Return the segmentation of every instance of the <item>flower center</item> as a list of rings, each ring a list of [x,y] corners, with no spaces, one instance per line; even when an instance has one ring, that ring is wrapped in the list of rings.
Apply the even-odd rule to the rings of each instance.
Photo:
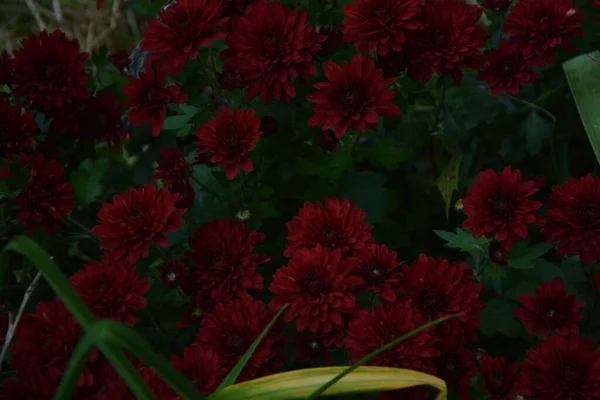
[[[246,349],[244,347],[243,339],[240,335],[236,333],[231,333],[227,339],[227,346],[232,350],[236,352],[240,352]]]
[[[564,364],[562,368],[562,375],[565,381],[570,382],[576,381],[579,377],[579,368],[571,364]]]
[[[503,72],[508,75],[508,74],[512,73],[513,69],[513,67],[511,63],[505,62],[502,66],[502,72]]]
[[[303,281],[303,285],[308,293],[312,295],[317,295],[323,292],[324,286],[322,280],[319,276],[313,272],[309,272],[305,277]]]
[[[202,310],[200,306],[195,306],[191,313],[191,315],[194,317],[198,317],[202,316]]]
[[[422,295],[420,303],[423,312],[425,316],[429,319],[433,318],[446,309],[446,301],[445,296],[441,292],[436,289],[430,289],[425,291]]]
[[[382,282],[383,280],[384,275],[382,270],[379,266],[375,265],[371,265],[367,270],[368,272],[366,278],[367,282],[370,284],[377,284]]]
[[[169,272],[166,277],[168,282],[174,282],[176,280],[177,276],[175,272]]]
[[[514,212],[514,203],[512,200],[501,194],[497,194],[490,200],[493,212],[496,217],[503,218],[507,218],[512,216]]]
[[[592,223],[598,220],[600,214],[598,205],[594,204],[586,203],[588,204],[583,204],[579,206],[576,212],[578,217],[583,221],[588,223]]]
[[[341,92],[339,101],[342,108],[347,111],[354,112],[359,108],[362,103],[361,97],[359,93],[355,88],[349,87]]]
[[[327,227],[321,232],[319,243],[324,246],[327,247],[331,248],[335,247],[338,238],[337,231],[331,227]]]
[[[276,36],[272,31],[268,31],[263,34],[262,38],[262,42],[263,46],[268,49],[272,49],[276,47]]]
[[[222,140],[226,146],[237,147],[240,143],[241,137],[241,133],[237,125],[234,121],[225,121],[219,128],[218,135]]]
[[[445,353],[439,358],[438,358],[436,363],[438,370],[438,375],[448,382],[457,382],[460,378],[461,374],[460,363],[456,355],[452,354]]]
[[[140,222],[143,218],[145,213],[144,214],[144,210],[140,207],[132,206],[129,211],[129,216],[132,222],[136,223]]]
[[[549,318],[553,318],[556,317],[557,313],[556,309],[552,308],[550,308],[546,310],[546,314]]]
[[[226,257],[222,254],[218,254],[213,257],[212,264],[213,268],[213,272],[214,271],[218,273],[228,272],[232,270],[233,268],[228,262]]]

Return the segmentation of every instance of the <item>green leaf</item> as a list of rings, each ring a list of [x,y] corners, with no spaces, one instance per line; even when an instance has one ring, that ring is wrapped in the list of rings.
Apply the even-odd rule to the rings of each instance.
[[[397,146],[396,142],[391,138],[382,138],[372,149],[363,149],[363,151],[368,151],[371,162],[375,165],[379,165],[387,169],[392,170],[401,162],[405,162],[411,160],[413,157],[413,150],[410,148]]]
[[[336,179],[340,177],[347,171],[353,170],[354,162],[354,158],[352,153],[348,148],[347,150],[336,152],[330,157],[327,168],[329,173],[329,177]],[[323,173],[323,169],[322,165],[318,165],[319,173]]]
[[[453,193],[458,190],[458,184],[459,170],[463,155],[461,152],[453,155],[446,165],[444,167],[437,179],[435,184],[443,198],[445,203],[445,208],[446,218],[448,218]]]
[[[175,115],[166,117],[162,130],[174,130],[178,131],[178,137],[181,133],[181,135],[187,134],[192,125],[193,124],[189,123],[189,122],[193,115]]]
[[[598,113],[598,106],[600,102],[600,50],[595,52],[578,56],[564,63],[563,67],[582,121],[596,156],[597,160],[600,160],[600,113]]]
[[[78,168],[70,175],[70,181],[74,189],[76,201],[83,204],[88,204],[94,202],[104,191],[104,186],[99,182],[104,178],[111,166],[109,158],[100,158],[92,163],[89,159],[81,163]]]
[[[387,207],[386,196],[387,192],[384,186],[387,181],[387,176],[371,171],[363,171],[355,173],[349,173],[345,175],[340,184],[340,189],[341,197],[351,200],[367,214],[366,220],[371,223],[379,223],[385,221],[387,214]]]
[[[487,255],[487,247],[490,241],[491,240],[484,237],[474,238],[471,233],[458,228],[455,233],[447,232],[448,231],[435,230],[436,235],[446,241],[446,247],[455,248],[465,252],[471,252],[475,251],[480,253],[483,255]]]
[[[275,323],[284,312],[288,308],[286,304],[275,316],[256,339],[250,347],[233,368],[218,387],[217,392],[226,387],[233,385],[239,376],[245,366],[262,341],[266,336],[269,331]]]
[[[522,327],[518,320],[513,317],[513,307],[505,298],[495,298],[490,300],[486,303],[486,307],[483,312],[478,315],[482,323],[481,332],[487,336],[494,336],[497,332],[508,337],[518,337],[521,333]]]
[[[525,136],[526,140],[526,149],[530,156],[535,156],[541,151],[542,141],[551,138],[553,123],[546,118],[545,118],[533,108],[531,107],[528,115],[521,125],[521,129]]]
[[[509,254],[508,263],[511,267],[519,269],[530,269],[536,267],[536,261],[548,252],[552,248],[554,247],[554,244],[540,243],[528,247],[522,242],[518,242],[516,244]]]

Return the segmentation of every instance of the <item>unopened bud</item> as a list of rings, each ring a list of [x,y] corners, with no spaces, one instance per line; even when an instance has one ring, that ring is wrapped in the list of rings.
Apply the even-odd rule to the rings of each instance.
[[[249,209],[243,209],[238,211],[237,210],[236,216],[235,214],[237,220],[242,221],[246,221],[250,219],[252,215]]]
[[[462,199],[459,199],[454,205],[455,210],[458,212],[462,212],[464,208]]]

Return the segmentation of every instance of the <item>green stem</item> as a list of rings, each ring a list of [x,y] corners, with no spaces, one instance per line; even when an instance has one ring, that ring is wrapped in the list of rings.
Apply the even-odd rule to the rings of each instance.
[[[528,106],[542,114],[546,116],[552,123],[552,127],[553,129],[555,125],[557,120],[555,116],[547,110],[544,108],[540,106],[528,101],[507,93],[504,95],[514,101],[521,103]]]
[[[209,193],[219,200],[222,200],[220,195],[215,192],[209,188],[204,184],[197,178],[194,176],[190,174],[190,178],[195,182],[205,191]]]
[[[79,228],[83,231],[93,240],[99,243],[101,243],[101,239],[97,236],[88,228],[84,225],[78,221],[74,219],[71,215],[67,215],[67,220],[78,227]]]

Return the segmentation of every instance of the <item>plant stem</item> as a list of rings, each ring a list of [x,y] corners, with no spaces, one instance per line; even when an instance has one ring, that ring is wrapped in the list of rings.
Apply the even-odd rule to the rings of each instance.
[[[222,200],[220,195],[210,189],[197,178],[191,174],[190,173],[190,178],[195,182],[205,191],[209,193],[219,200]]]
[[[512,100],[528,106],[546,116],[552,123],[552,127],[553,129],[556,123],[556,117],[551,113],[547,110],[533,103],[515,96],[507,93],[504,95]]]
[[[83,231],[93,240],[99,243],[101,243],[101,239],[97,236],[89,229],[84,225],[78,221],[74,219],[71,215],[67,215],[67,220],[74,224],[75,225]]]

